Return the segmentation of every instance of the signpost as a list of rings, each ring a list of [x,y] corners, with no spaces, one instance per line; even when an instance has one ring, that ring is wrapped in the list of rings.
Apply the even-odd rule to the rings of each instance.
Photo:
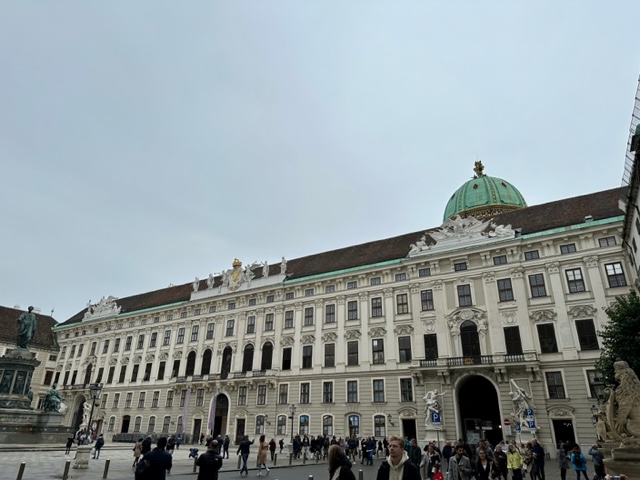
[[[525,412],[525,420],[532,436],[535,436],[536,430],[536,425],[534,417],[534,413],[533,409],[529,408],[526,408],[524,414]]]
[[[441,416],[439,412],[431,412],[431,421],[433,429],[436,431],[437,441],[439,451],[440,449],[440,445],[439,432],[442,428]]]
[[[510,420],[507,418],[505,418],[503,422],[503,428],[504,436],[511,436],[512,434],[512,430],[510,424]]]

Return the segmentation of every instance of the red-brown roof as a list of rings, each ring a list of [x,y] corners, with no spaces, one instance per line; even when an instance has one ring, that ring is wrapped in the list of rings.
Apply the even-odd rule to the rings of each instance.
[[[37,322],[36,331],[30,345],[48,349],[59,349],[55,339],[55,335],[52,329],[58,323],[50,316],[41,314],[35,312]],[[0,339],[5,342],[15,344],[17,338],[18,318],[25,310],[18,309],[0,306]]]
[[[501,225],[510,225],[515,229],[520,229],[521,235],[544,231],[564,226],[580,224],[584,222],[586,216],[591,216],[593,221],[623,215],[618,206],[624,187],[599,192],[570,198],[524,208],[499,215],[494,218],[495,223]],[[287,264],[288,279],[302,278],[313,275],[373,264],[406,257],[409,251],[410,244],[415,243],[424,234],[425,230],[329,251],[289,260]],[[135,311],[189,300],[192,292],[192,283],[189,283],[118,299],[117,303],[121,308],[122,313]],[[80,322],[86,312],[85,308],[62,324],[67,325]],[[280,264],[270,267],[271,275],[280,271]],[[200,280],[200,289],[206,288],[206,280]],[[216,277],[215,286],[219,286],[220,278]],[[254,271],[259,274],[260,268]]]

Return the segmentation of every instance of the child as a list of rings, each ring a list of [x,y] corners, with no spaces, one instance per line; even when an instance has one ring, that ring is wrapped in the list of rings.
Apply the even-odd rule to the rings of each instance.
[[[440,463],[438,462],[436,462],[433,469],[433,473],[432,480],[443,480],[443,476],[440,470]]]

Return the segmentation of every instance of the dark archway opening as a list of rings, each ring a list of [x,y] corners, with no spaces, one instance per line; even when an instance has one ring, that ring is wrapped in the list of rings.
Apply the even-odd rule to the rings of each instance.
[[[201,369],[201,375],[208,375],[210,372],[211,363],[212,357],[212,353],[211,349],[208,349],[204,351]]]
[[[130,424],[131,417],[128,415],[124,415],[123,418],[121,430],[121,433],[127,433],[129,432]]]
[[[87,385],[91,383],[92,369],[92,364],[89,364],[87,367],[84,380],[84,383]]]
[[[270,342],[266,342],[262,347],[262,351],[261,370],[263,371],[272,369],[273,348],[273,344]]]
[[[458,398],[463,434],[464,439],[470,444],[477,444],[480,439],[485,438],[494,446],[503,440],[499,407],[500,403],[494,385],[488,380],[480,375],[469,376],[460,386],[458,390]]]
[[[185,376],[193,376],[195,371],[196,353],[193,351],[188,354],[185,372]]]
[[[226,379],[230,373],[232,357],[232,348],[228,346],[224,349],[222,358],[221,369],[221,379]]]
[[[215,439],[218,435],[226,435],[226,427],[229,408],[229,404],[228,399],[225,394],[220,394],[216,397],[216,401],[214,415],[214,422],[212,434]]]
[[[245,346],[242,367],[242,372],[244,373],[252,371],[253,367],[254,347],[251,343]]]

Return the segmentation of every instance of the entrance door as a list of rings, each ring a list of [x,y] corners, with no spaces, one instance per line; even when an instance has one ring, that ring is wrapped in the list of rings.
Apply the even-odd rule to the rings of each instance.
[[[246,420],[244,419],[236,419],[236,445],[240,445],[239,444],[245,434],[245,424]]]
[[[123,418],[121,433],[128,433],[129,428],[130,424],[130,417],[129,415],[125,415]]]
[[[214,414],[214,423],[212,435],[215,439],[218,435],[222,436],[226,434],[227,419],[228,415],[229,407],[228,397],[223,394],[219,394],[216,398],[216,404]]]
[[[556,445],[564,444],[568,443],[571,445],[575,445],[575,433],[573,424],[571,419],[553,419],[552,421],[554,433],[555,441]]]
[[[459,413],[463,430],[462,435],[470,444],[475,444],[481,438],[486,438],[492,445],[496,445],[503,439],[500,416],[498,395],[494,386],[490,381],[480,375],[469,375],[458,388],[457,395],[460,410]]]
[[[198,443],[200,435],[201,431],[201,426],[202,420],[200,419],[194,419],[193,432],[193,442],[194,442]]]
[[[403,436],[410,439],[417,438],[417,434],[416,419],[402,419],[402,426]]]

